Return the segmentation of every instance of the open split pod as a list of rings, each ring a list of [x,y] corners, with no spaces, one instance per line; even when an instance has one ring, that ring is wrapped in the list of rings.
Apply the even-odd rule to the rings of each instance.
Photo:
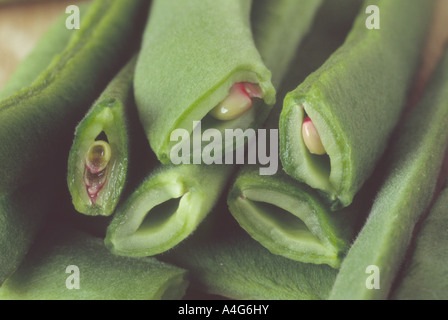
[[[338,270],[324,264],[319,265],[295,261],[272,253],[248,235],[238,224],[228,211],[227,206],[223,203],[218,207],[216,207],[194,234],[172,250],[158,256],[160,260],[188,270],[192,289],[190,293],[198,293],[201,298],[206,294],[232,299],[249,300],[322,300],[327,298],[337,275]]]
[[[242,0],[193,0],[188,2],[177,0],[157,0],[153,2],[136,68],[135,81],[135,95],[139,114],[152,148],[162,164],[171,164],[171,153],[178,141],[171,141],[172,132],[177,129],[183,129],[192,134],[194,121],[200,121],[202,131],[211,128],[219,129],[223,134],[225,129],[258,127],[265,119],[275,101],[275,90],[271,80],[271,72],[265,65],[255,45],[251,29],[250,18],[252,1]],[[227,98],[232,87],[236,93],[237,104],[243,104],[243,115],[238,112],[227,119],[219,120],[211,115],[211,111]],[[265,102],[246,110],[250,106],[238,100],[248,100],[260,98]],[[187,159],[193,156],[193,153],[185,155]],[[185,143],[190,143],[190,139],[186,139]],[[224,109],[221,116],[226,116]],[[233,104],[232,97],[229,102]]]
[[[182,147],[187,150],[184,155],[186,159],[193,161],[194,154],[202,152],[202,146],[195,146],[191,140],[196,121],[201,123],[201,134],[210,128],[218,130],[224,138],[214,153],[221,155],[241,145],[232,139],[225,139],[225,129],[257,129],[263,124],[275,101],[276,91],[271,78],[276,73],[280,74],[281,70],[272,70],[263,54],[272,56],[278,52],[278,40],[291,36],[288,46],[293,48],[297,42],[294,38],[299,38],[306,30],[313,12],[320,5],[321,1],[299,1],[296,5],[301,6],[301,14],[304,18],[297,21],[289,20],[296,28],[284,28],[284,34],[279,35],[276,28],[267,32],[268,26],[251,27],[251,14],[260,16],[271,28],[277,20],[281,27],[295,11],[291,4],[281,2],[275,5],[265,1],[230,0],[195,0],[187,2],[177,0],[157,1],[153,3],[137,65],[135,80],[135,94],[139,114],[152,148],[161,162],[167,164],[172,163],[171,155]],[[287,65],[289,52],[276,54],[276,67],[283,63],[283,69]],[[252,29],[272,42],[261,40],[266,45],[261,45],[254,40]],[[179,143],[179,135],[172,136],[177,129],[189,134]],[[283,14],[269,17],[270,13],[263,16],[262,11],[269,12],[273,9]]]
[[[305,263],[325,264],[338,269],[356,231],[359,221],[363,217],[355,209],[359,209],[359,201],[351,207],[336,213],[331,211],[330,207],[317,191],[287,175],[281,167],[274,175],[260,175],[257,165],[245,165],[238,173],[228,195],[228,205],[232,215],[249,235],[274,254]],[[361,4],[357,1],[328,1],[320,8],[310,33],[304,41],[281,88],[281,92],[283,96],[314,71],[320,67],[337,48],[341,46],[352,26]],[[278,129],[278,121],[282,106],[278,104],[271,113],[266,125],[267,129]]]
[[[296,181],[282,172],[280,172],[274,176],[260,176],[256,167],[248,166],[239,172],[236,180],[228,196],[228,204],[231,213],[242,227],[257,241],[274,254],[305,263],[325,264],[338,269],[355,234],[361,213],[355,211],[355,206],[346,208],[336,213],[332,212],[316,191],[307,186]]]
[[[75,209],[81,213],[92,216],[111,216],[123,195],[127,185],[131,188],[134,180],[141,181],[141,176],[155,166],[158,162],[151,152],[137,115],[133,93],[133,81],[136,59],[135,55],[112,80],[81,121],[76,128],[73,142],[69,156],[68,165],[67,182]]]
[[[367,179],[371,175],[376,164],[384,152],[390,137],[404,109],[409,91],[415,75],[433,13],[434,1],[408,0],[381,1],[366,1],[353,27],[344,44],[315,72],[286,96],[279,124],[280,136],[280,156],[285,171],[294,178],[320,191],[333,210],[348,206]]]
[[[136,27],[142,10],[145,6],[145,1],[133,1],[132,5],[112,0],[98,0],[93,2],[84,16],[81,30],[72,30],[72,35],[64,50],[55,55],[46,69],[28,86],[16,92],[0,103],[0,135],[2,142],[0,146],[0,170],[1,174],[0,193],[9,192],[19,185],[30,181],[43,172],[51,173],[51,167],[56,163],[66,162],[64,150],[69,146],[76,125],[113,76],[130,56],[129,47],[122,45],[137,33]],[[55,31],[61,32],[69,32],[64,25]],[[29,156],[23,156],[25,149]],[[46,46],[51,46],[52,42],[47,42]]]
[[[280,82],[302,39],[309,29],[321,1],[311,0],[256,1],[250,6],[250,1],[233,0],[227,1],[170,1],[160,0],[153,3],[136,69],[135,82],[135,94],[140,118],[147,133],[152,147],[162,163],[169,160],[169,137],[176,128],[191,127],[193,120],[203,121],[204,129],[210,126],[217,129],[250,128],[256,129],[265,121],[275,97],[274,86]],[[189,236],[212,209],[224,191],[235,168],[233,164],[165,164],[153,171],[118,208],[108,228],[105,243],[111,251],[119,255],[142,256],[154,255],[170,249]],[[259,85],[263,93],[263,99],[239,119],[232,121],[212,120],[208,114],[222,99],[226,99],[232,86],[242,81]],[[272,45],[285,42],[286,46]]]

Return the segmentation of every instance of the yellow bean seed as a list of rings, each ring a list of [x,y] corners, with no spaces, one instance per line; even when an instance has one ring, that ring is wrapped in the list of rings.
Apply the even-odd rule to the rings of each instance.
[[[308,149],[310,153],[318,155],[322,155],[326,154],[326,151],[323,145],[319,134],[313,123],[309,117],[308,117],[303,121],[302,128],[302,134],[303,140]]]
[[[233,120],[241,116],[251,108],[253,103],[251,97],[261,97],[261,90],[256,84],[244,83],[236,83],[231,88],[228,96],[220,103],[216,107],[210,111],[210,115],[219,120],[227,121],[229,120]]]

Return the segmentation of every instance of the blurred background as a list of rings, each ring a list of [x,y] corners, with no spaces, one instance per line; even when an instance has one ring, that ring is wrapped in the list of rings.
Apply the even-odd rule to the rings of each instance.
[[[74,4],[78,4],[86,0],[8,0],[0,0],[0,88],[4,85],[18,64],[30,51],[34,46],[40,37],[57,17],[65,13],[67,6]]]

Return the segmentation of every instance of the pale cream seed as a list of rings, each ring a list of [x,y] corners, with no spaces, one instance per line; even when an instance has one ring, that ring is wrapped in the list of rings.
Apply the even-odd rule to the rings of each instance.
[[[233,85],[229,92],[229,95],[220,103],[214,108],[210,111],[210,115],[216,119],[224,121],[233,120],[241,116],[249,110],[253,106],[252,97],[260,98],[262,94],[261,90],[258,85],[249,83],[244,83],[240,82]]]
[[[323,145],[319,134],[313,123],[309,117],[308,117],[303,121],[302,128],[302,134],[303,140],[310,153],[317,155],[325,155],[326,151]]]

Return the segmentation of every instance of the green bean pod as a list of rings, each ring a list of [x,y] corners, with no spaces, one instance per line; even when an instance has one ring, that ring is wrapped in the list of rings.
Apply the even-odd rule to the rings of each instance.
[[[281,173],[268,177],[260,176],[256,167],[246,167],[239,174],[229,193],[228,205],[232,214],[241,226],[256,240],[272,252],[290,259],[307,263],[322,264],[327,264],[334,268],[338,268],[349,246],[351,240],[355,233],[353,215],[351,210],[334,214],[316,192],[307,186],[296,181],[285,174]]]
[[[326,265],[320,265],[297,262],[272,253],[255,241],[242,230],[226,209],[225,202],[221,206],[217,207],[198,229],[196,233],[177,247],[158,257],[162,260],[189,270],[191,282],[190,287],[200,294],[216,295],[230,299],[251,300],[322,300],[327,298],[337,274],[337,270]]]
[[[252,4],[251,16],[252,26],[255,44],[265,64],[272,73],[272,82],[277,90],[280,87],[298,53],[298,49],[300,45],[308,35],[316,18],[316,15],[322,6],[323,0],[311,1],[313,0],[301,0],[297,1],[287,0],[276,1],[264,0],[259,0]]]
[[[366,1],[346,41],[325,64],[285,97],[279,124],[280,136],[280,157],[285,170],[292,177],[320,190],[328,200],[333,210],[348,206],[371,173],[386,147],[391,134],[398,121],[406,102],[405,100],[416,70],[433,11],[434,1],[411,0],[383,1]]]
[[[327,264],[334,268],[338,268],[355,232],[360,215],[352,209],[334,214],[316,191],[288,176],[281,168],[272,176],[260,176],[257,166],[245,165],[238,173],[228,195],[228,205],[231,213],[242,227],[256,240],[273,253],[306,263]],[[285,94],[310,73],[321,66],[325,61],[344,41],[359,10],[359,1],[351,1],[326,2],[319,11],[312,30],[304,41],[280,90],[281,96]],[[278,129],[278,118],[282,107],[278,104],[270,114],[267,125],[268,129]]]
[[[448,258],[446,249],[448,241],[447,233],[448,223],[446,216],[446,212],[448,207],[448,188],[445,188],[438,197],[427,218],[423,221],[423,225],[415,237],[415,243],[410,257],[405,266],[404,273],[396,286],[391,298],[398,300],[448,300],[448,287],[446,283],[447,265]]]
[[[111,78],[127,60],[130,54],[131,43],[124,45],[132,37],[137,36],[141,12],[145,5],[145,1],[135,1],[129,2],[109,0],[97,0],[92,3],[89,10],[83,17],[80,30],[76,30],[65,49],[54,58],[46,70],[28,87],[21,90],[0,103],[0,135],[2,142],[0,146],[0,193],[9,192],[37,177],[41,173],[46,173],[43,179],[50,180],[54,163],[66,162],[65,154],[66,146],[70,146],[70,140],[76,125]]]
[[[232,166],[213,166],[185,165],[183,166],[162,166],[149,175],[146,179],[126,200],[123,205],[119,206],[107,230],[105,244],[114,254],[126,256],[152,256],[170,249],[190,235],[213,207],[226,185],[226,179],[232,170]]]
[[[404,258],[416,224],[430,204],[433,197],[437,180],[448,144],[448,132],[445,127],[448,122],[448,110],[446,102],[448,98],[448,54],[446,54],[424,95],[418,104],[400,125],[386,155],[386,160],[378,167],[385,172],[385,179],[378,193],[365,223],[343,262],[331,294],[330,299],[387,299],[390,289]],[[373,281],[369,274],[374,278],[380,276]],[[376,270],[374,275],[372,270]]]
[[[133,80],[135,64],[135,57],[120,72],[111,82],[76,128],[74,140],[69,155],[67,181],[75,209],[79,212],[89,215],[98,215],[107,216],[111,215],[119,200],[124,187],[127,175],[129,156],[129,142],[128,131],[130,110],[133,106]]]
[[[212,209],[227,186],[231,176],[235,169],[235,165],[204,165],[184,164],[179,166],[169,165],[163,165],[149,175],[117,210],[107,231],[105,242],[108,248],[113,252],[121,255],[142,256],[158,254],[172,248],[189,236]],[[272,66],[273,82],[279,83],[301,40],[307,32],[319,5],[315,0],[309,1],[283,0],[269,3],[265,6],[260,6],[252,15],[252,25],[256,31],[254,35],[257,46],[267,49],[260,52],[266,64]],[[289,40],[288,45],[275,47],[278,50],[273,50],[265,43],[274,39],[279,42]],[[298,17],[302,11],[303,19],[294,19],[296,27],[292,33],[290,16],[292,9]],[[288,13],[282,16],[281,12]],[[281,19],[272,19],[279,16]]]
[[[124,37],[121,31],[114,35],[108,30],[113,14],[121,15],[116,21],[118,26],[126,23],[122,20],[137,12],[125,10],[117,14],[118,1],[108,8],[109,2],[97,1],[87,7],[80,7],[83,20],[80,31],[66,31],[64,14],[42,38],[33,51],[23,62],[24,67],[20,66],[5,88],[3,94],[10,96],[0,103],[0,134],[2,142],[0,148],[1,159],[0,164],[0,218],[2,231],[0,235],[0,284],[16,270],[45,220],[48,213],[62,198],[61,192],[66,184],[66,157],[77,118],[76,114],[82,112],[83,104],[77,105],[76,93],[81,95],[78,101],[87,103],[97,95],[101,86],[106,83],[108,74],[124,59],[121,46],[115,47]],[[106,66],[101,62],[97,63],[97,57],[102,51],[103,41],[109,41],[106,47],[113,51],[105,60]],[[88,74],[89,68],[96,72],[93,76]],[[126,27],[122,27],[122,32],[132,32]],[[91,28],[96,28],[95,34],[93,38]],[[49,135],[51,138],[47,142],[44,138]],[[62,52],[57,51],[66,45]],[[52,53],[55,57],[46,57]],[[73,100],[65,101],[70,96]],[[74,113],[73,109],[80,109]]]
[[[244,0],[194,0],[186,2],[181,0],[155,0],[152,6],[149,19],[144,33],[142,47],[138,59],[135,77],[135,95],[139,114],[152,148],[163,165],[171,163],[170,153],[176,142],[171,141],[171,133],[176,129],[184,129],[191,134],[193,130],[193,121],[201,121],[203,130],[214,127],[224,134],[224,129],[239,129],[257,128],[265,119],[275,101],[275,89],[271,82],[271,72],[265,65],[255,44],[251,30],[250,15],[252,1]],[[259,85],[264,103],[260,103],[235,119],[223,121],[215,119],[209,115],[210,111],[227,97],[232,85],[244,82]]]
[[[48,214],[54,207],[54,203],[47,198],[50,193],[55,199],[60,199],[60,191],[64,185],[54,182],[49,184],[39,183],[31,184],[20,188],[9,194],[0,195],[0,286],[15,272],[22,262],[40,229],[45,222]]]
[[[45,183],[41,180],[21,186],[17,189],[3,194],[0,197],[0,285],[18,268],[45,219],[48,212],[53,208],[54,202],[48,199],[49,194],[54,199],[59,199],[60,191],[64,188],[59,179],[49,183]],[[30,53],[21,62],[1,91],[0,97],[5,98],[30,85],[38,76],[50,64],[52,59],[64,49],[74,32],[65,29],[65,15],[61,15],[44,34]],[[62,165],[55,165],[53,170],[60,173],[65,172]],[[88,5],[84,5],[80,7],[81,16],[88,10]]]
[[[154,258],[146,258],[140,259],[124,257],[118,257],[110,253],[104,246],[102,240],[76,230],[64,227],[58,232],[48,231],[46,236],[42,235],[33,247],[20,267],[11,278],[7,280],[0,290],[0,299],[5,300],[143,300],[178,299],[182,298],[189,283],[186,278],[187,274],[186,270],[159,261]]]

